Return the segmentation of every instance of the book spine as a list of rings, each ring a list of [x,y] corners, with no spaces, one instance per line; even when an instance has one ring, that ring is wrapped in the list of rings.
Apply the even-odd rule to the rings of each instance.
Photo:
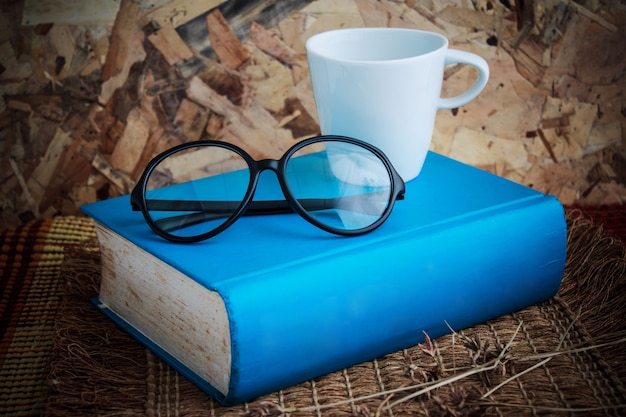
[[[478,216],[427,228],[421,232],[382,242],[352,252],[300,264],[252,279],[226,281],[218,290],[223,295],[229,311],[232,343],[232,364],[230,386],[224,404],[237,403],[422,342],[424,332],[433,338],[483,322],[546,300],[558,291],[565,265],[566,245],[566,227],[563,207],[554,197],[546,196],[484,213]]]

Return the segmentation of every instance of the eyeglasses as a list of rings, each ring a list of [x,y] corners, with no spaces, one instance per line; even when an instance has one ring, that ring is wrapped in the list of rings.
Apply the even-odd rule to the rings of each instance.
[[[395,202],[404,198],[405,184],[382,151],[367,143],[356,139],[340,136],[325,135],[304,140],[291,147],[279,160],[265,159],[257,161],[239,147],[229,143],[211,140],[190,142],[171,148],[151,160],[131,194],[131,209],[141,211],[149,227],[160,236],[171,241],[185,243],[208,239],[223,231],[243,215],[296,213],[317,227],[337,235],[352,236],[367,233],[377,228],[388,218]],[[260,173],[272,169],[277,175],[282,195],[264,186],[255,194]]]

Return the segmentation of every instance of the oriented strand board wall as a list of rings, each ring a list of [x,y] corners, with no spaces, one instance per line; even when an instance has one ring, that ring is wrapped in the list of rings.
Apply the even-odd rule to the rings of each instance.
[[[488,59],[492,78],[480,97],[462,108],[439,112],[431,149],[558,196],[565,203],[623,203],[626,198],[626,85],[625,8],[622,2],[548,0],[523,9],[504,2],[455,0],[443,1],[340,0],[257,1],[104,1],[67,11],[68,2],[26,0],[0,15],[0,226],[8,226],[44,216],[76,213],[80,204],[127,193],[150,158],[163,149],[185,141],[209,137],[237,142],[256,157],[276,157],[296,140],[319,132],[303,42],[314,33],[341,27],[384,26],[420,28],[445,34],[453,47],[471,51]],[[450,95],[465,88],[475,76],[470,68],[460,66],[447,68],[443,94]]]

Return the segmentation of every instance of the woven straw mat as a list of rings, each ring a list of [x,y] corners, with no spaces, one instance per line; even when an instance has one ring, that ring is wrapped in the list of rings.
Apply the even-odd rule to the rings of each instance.
[[[89,298],[97,294],[99,278],[99,253],[92,250],[75,250],[67,260],[62,271],[68,283],[58,322],[50,379],[53,389],[47,403],[46,414],[50,416],[80,415],[273,416],[381,415],[386,416],[417,415],[441,416],[498,415],[626,415],[626,371],[624,367],[626,334],[626,258],[624,246],[619,240],[606,235],[603,230],[578,212],[569,212],[568,217],[568,261],[560,293],[551,300],[509,315],[420,344],[268,395],[246,404],[224,408],[110,322],[89,304]]]

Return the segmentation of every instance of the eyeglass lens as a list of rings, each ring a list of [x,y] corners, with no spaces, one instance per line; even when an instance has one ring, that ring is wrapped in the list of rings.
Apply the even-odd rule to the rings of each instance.
[[[287,194],[300,205],[304,213],[314,223],[341,231],[362,229],[371,225],[382,217],[390,204],[392,180],[385,164],[376,154],[359,145],[340,141],[319,141],[301,147],[285,162],[282,180],[288,189]],[[149,215],[157,227],[168,234],[181,237],[199,236],[213,231],[221,226],[237,213],[246,198],[252,178],[253,169],[243,157],[233,150],[210,144],[185,149],[170,155],[154,167],[146,182],[146,199]],[[268,198],[265,192],[258,192],[251,204]]]
[[[390,202],[391,180],[388,170],[380,158],[367,149],[354,144],[342,142],[322,142],[313,145],[305,146],[288,159],[285,171],[285,180],[293,196],[303,207],[310,216],[320,223],[342,230],[355,230],[367,227],[374,223],[382,216]],[[324,150],[312,153],[314,146],[323,146]],[[322,200],[326,205],[319,204]]]

